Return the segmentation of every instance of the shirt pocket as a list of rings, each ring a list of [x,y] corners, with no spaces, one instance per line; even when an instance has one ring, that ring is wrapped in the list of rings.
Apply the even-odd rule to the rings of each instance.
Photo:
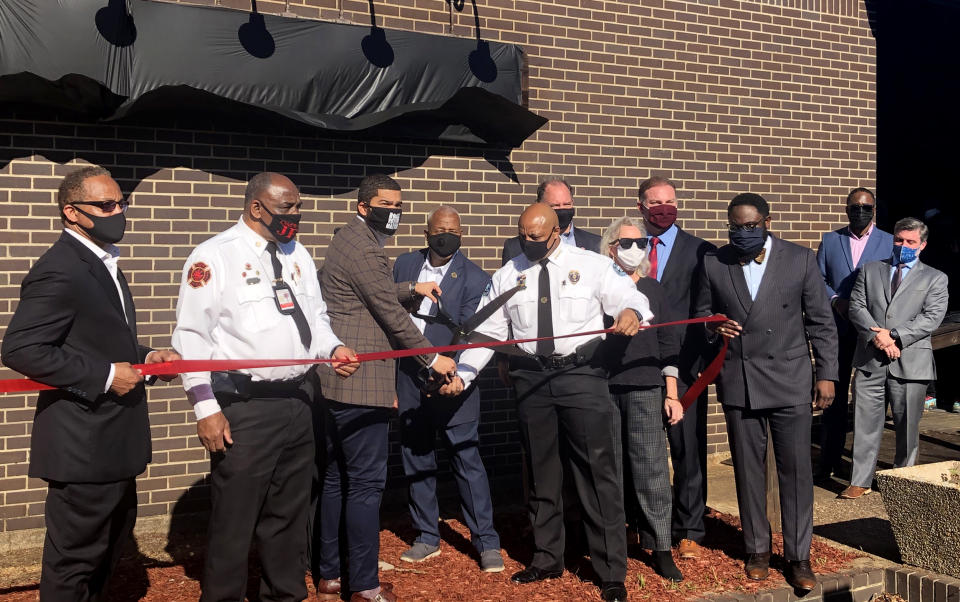
[[[596,307],[597,303],[592,290],[588,287],[568,284],[559,288],[558,299],[559,307],[554,308],[554,318],[578,323],[586,323],[593,313],[590,307]]]
[[[268,285],[262,282],[260,285],[246,286],[238,291],[238,300],[239,322],[244,331],[251,332],[262,332],[275,328],[283,316],[279,311],[276,304],[274,290]]]
[[[536,296],[531,294],[524,294],[521,292],[514,298],[514,302],[508,304],[507,309],[515,335],[525,339],[527,335],[532,335],[531,330],[536,328],[537,320],[537,305],[538,301]],[[522,337],[519,333],[523,333]]]

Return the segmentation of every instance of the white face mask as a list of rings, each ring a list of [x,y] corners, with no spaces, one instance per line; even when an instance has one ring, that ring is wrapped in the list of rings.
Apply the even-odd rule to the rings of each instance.
[[[618,261],[623,268],[631,272],[636,270],[646,257],[647,253],[645,249],[640,248],[635,244],[628,249],[618,247],[616,252]]]

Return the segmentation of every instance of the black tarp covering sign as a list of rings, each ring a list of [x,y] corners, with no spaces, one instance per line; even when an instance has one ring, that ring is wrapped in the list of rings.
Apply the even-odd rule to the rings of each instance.
[[[376,27],[314,21],[142,0],[4,0],[0,2],[0,102],[35,103],[70,108],[104,120],[116,120],[153,111],[266,111],[322,129],[351,131],[371,129],[414,136],[517,146],[547,121],[521,106],[522,49],[514,45],[382,29]]]

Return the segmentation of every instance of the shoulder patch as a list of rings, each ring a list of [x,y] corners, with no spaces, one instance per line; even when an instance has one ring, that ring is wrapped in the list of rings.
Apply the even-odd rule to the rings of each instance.
[[[618,274],[622,276],[627,276],[626,272],[617,264],[614,262],[612,262],[611,265],[614,271]]]
[[[492,286],[492,282],[488,282],[482,294],[484,296],[488,295],[490,291]]]
[[[187,282],[191,288],[198,288],[202,287],[210,280],[211,274],[211,270],[209,266],[203,262],[196,262],[189,268],[187,276]]]

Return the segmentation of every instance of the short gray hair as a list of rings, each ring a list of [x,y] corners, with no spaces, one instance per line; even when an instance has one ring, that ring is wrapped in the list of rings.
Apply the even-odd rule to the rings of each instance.
[[[642,219],[629,216],[624,216],[619,218],[614,219],[611,223],[604,231],[601,238],[600,247],[600,253],[605,256],[612,258],[611,243],[619,238],[620,229],[624,226],[630,226],[638,228],[644,238],[647,234]],[[647,255],[636,270],[642,278],[648,275],[650,267],[649,257]]]
[[[448,205],[440,205],[434,209],[428,214],[426,223],[429,228],[429,224],[437,213],[446,212],[451,213],[455,215],[459,218],[459,214],[456,209]]]
[[[904,230],[913,231],[919,231],[921,242],[926,242],[928,237],[928,228],[926,224],[918,219],[909,217],[898,220],[896,223],[893,230],[893,234],[895,235]]]

